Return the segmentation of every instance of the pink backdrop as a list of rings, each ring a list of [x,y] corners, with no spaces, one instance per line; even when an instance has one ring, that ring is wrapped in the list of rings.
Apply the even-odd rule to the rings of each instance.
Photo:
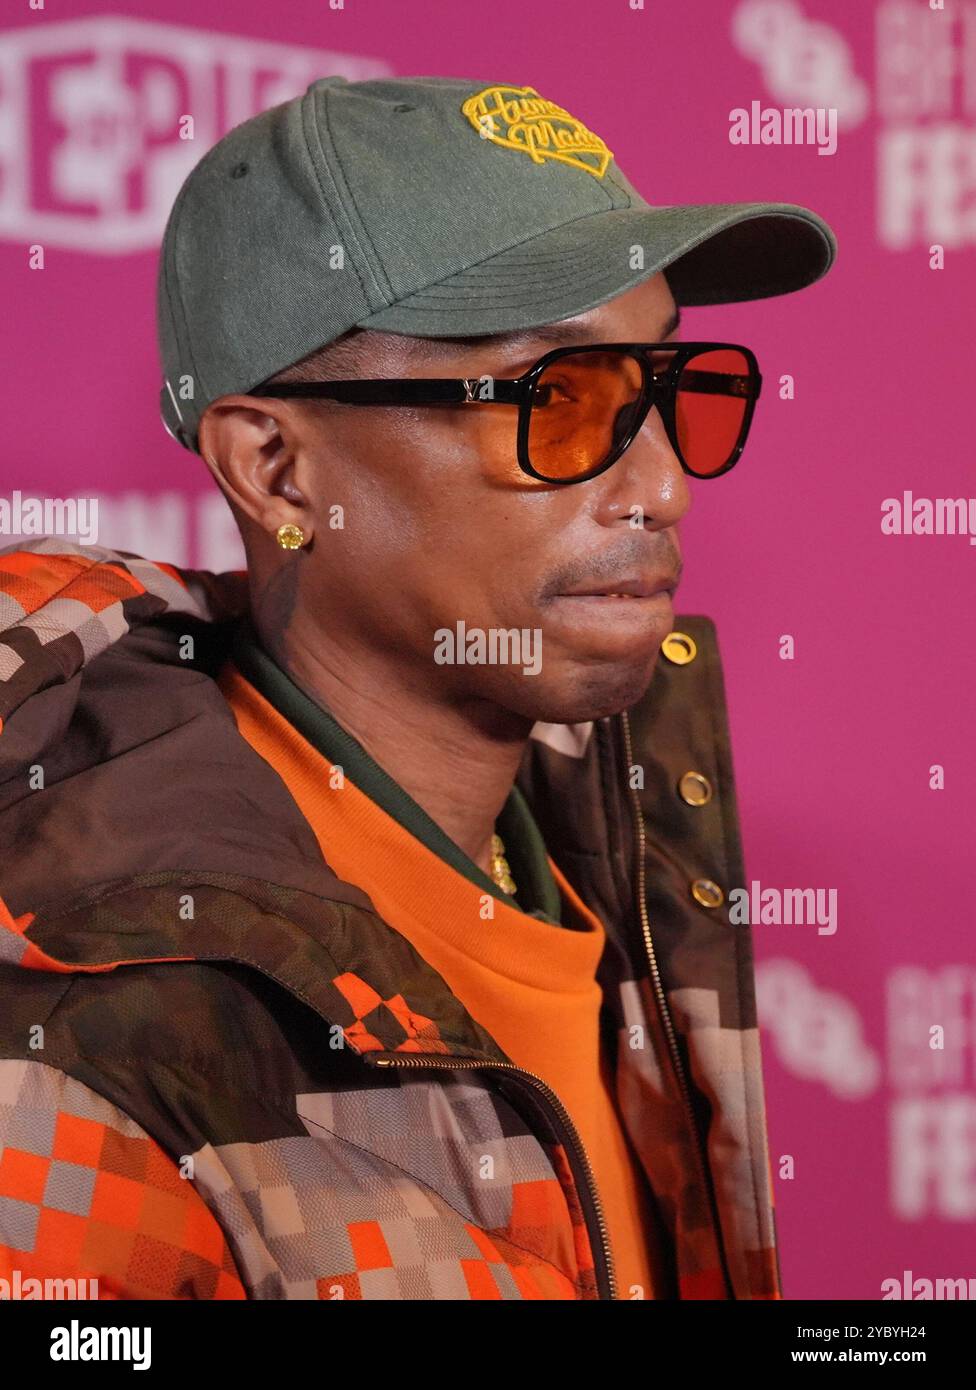
[[[976,200],[976,2],[913,0],[706,0],[632,8],[628,0],[498,0],[480,8],[446,0],[291,1],[144,0],[105,11],[93,2],[32,12],[24,0],[0,46],[0,238],[6,347],[1,496],[99,496],[99,542],[212,569],[241,564],[229,515],[200,462],[167,439],[158,417],[154,314],[155,246],[181,175],[229,125],[302,89],[316,75],[448,75],[532,85],[598,131],[650,203],[792,200],[814,207],[837,229],[840,258],[826,281],[791,298],[687,312],[688,336],[744,340],[755,348],[767,383],[744,463],[725,480],[697,485],[685,529],[686,577],[678,611],[709,613],[717,622],[726,668],[748,876],[764,887],[836,890],[836,932],[809,925],[754,925],[782,1268],[787,1297],[879,1299],[885,1278],[976,1278],[976,971],[973,966],[974,744],[973,534],[883,534],[885,498],[967,499],[976,534],[972,432]],[[731,110],[812,106],[839,112],[836,154],[808,145],[730,144]],[[194,141],[175,138],[184,113],[194,114]],[[29,247],[43,246],[44,269],[31,268]],[[781,657],[783,636],[795,639],[794,659]],[[934,245],[944,247],[944,269],[932,268]]]

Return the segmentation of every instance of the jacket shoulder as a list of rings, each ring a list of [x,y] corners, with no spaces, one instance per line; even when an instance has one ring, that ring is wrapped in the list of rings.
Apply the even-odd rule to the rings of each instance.
[[[246,1295],[230,1246],[217,1220],[192,1181],[192,1164],[175,1162],[138,1123],[99,1091],[43,1061],[10,1058],[0,1061],[0,1272],[7,1283],[18,1282],[23,1290],[15,1296],[37,1297],[29,1280],[51,1281],[59,1291],[74,1283],[76,1296],[106,1299],[244,1299]]]

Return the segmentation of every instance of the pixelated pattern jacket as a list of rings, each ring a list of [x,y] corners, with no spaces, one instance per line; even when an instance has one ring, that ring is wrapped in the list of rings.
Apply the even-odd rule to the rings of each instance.
[[[0,1279],[97,1278],[100,1298],[243,1299],[590,1299],[640,1295],[617,1287],[599,1195],[581,1142],[558,1095],[511,1061],[407,940],[379,917],[365,893],[336,876],[281,779],[241,736],[215,680],[247,596],[244,573],[210,574],[48,538],[0,554]],[[536,725],[518,776],[550,854],[608,930],[599,978],[611,1019],[618,1108],[663,1216],[675,1296],[689,1299],[780,1298],[750,932],[691,893],[703,879],[728,888],[744,883],[721,669],[712,622],[684,615],[675,623],[698,647],[686,665],[659,659],[649,693],[626,714],[576,726]],[[704,805],[687,805],[676,788],[688,770],[706,777],[714,793]]]

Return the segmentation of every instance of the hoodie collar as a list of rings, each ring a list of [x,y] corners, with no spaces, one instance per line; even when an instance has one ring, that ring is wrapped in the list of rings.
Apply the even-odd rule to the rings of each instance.
[[[262,648],[250,618],[245,617],[236,626],[230,652],[234,663],[250,683],[297,729],[313,748],[344,769],[352,783],[444,861],[488,894],[517,909],[533,904],[530,914],[558,926],[561,910],[560,894],[548,864],[544,841],[521,790],[514,785],[499,818],[499,831],[508,847],[520,890],[519,901],[506,894],[430,817],[417,802],[374,761],[363,746],[317,700],[313,700]],[[514,851],[522,851],[517,862]]]

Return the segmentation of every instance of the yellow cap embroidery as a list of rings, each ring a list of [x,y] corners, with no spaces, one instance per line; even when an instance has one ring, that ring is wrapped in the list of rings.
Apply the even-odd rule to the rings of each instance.
[[[460,109],[481,136],[499,145],[526,153],[537,166],[548,160],[563,162],[602,179],[613,156],[603,140],[557,104],[540,98],[535,88],[497,85],[483,90],[465,101]]]

